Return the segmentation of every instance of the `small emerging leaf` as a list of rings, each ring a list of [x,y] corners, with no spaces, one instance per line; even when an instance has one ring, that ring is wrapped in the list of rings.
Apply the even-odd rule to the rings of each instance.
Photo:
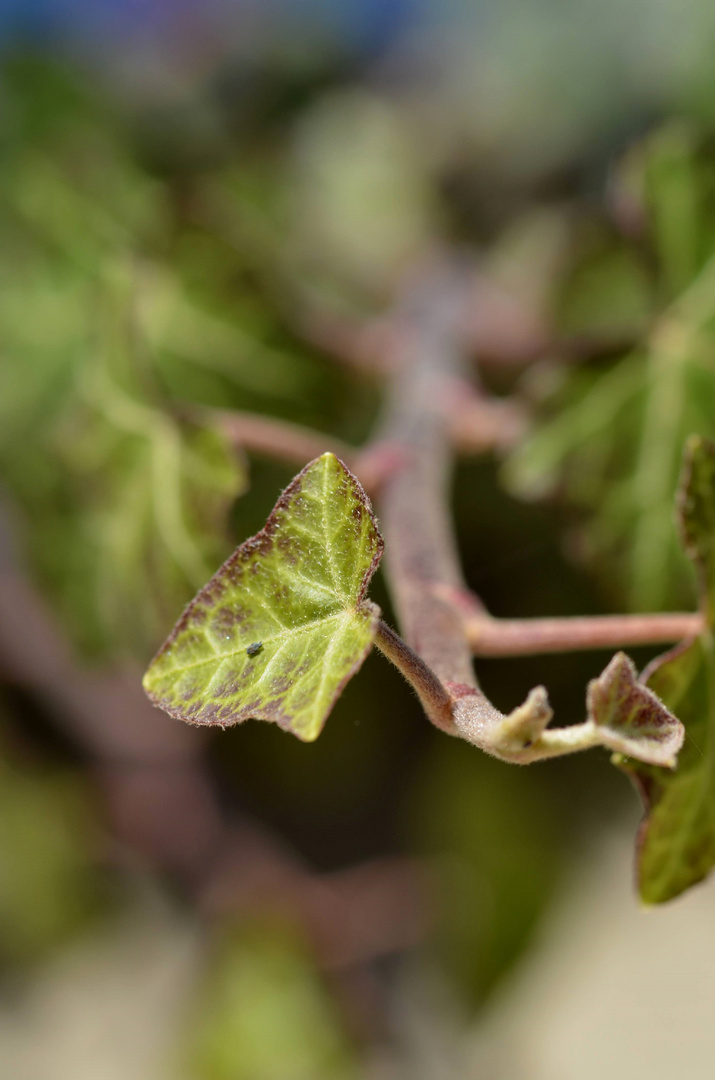
[[[379,613],[374,605],[364,602],[367,586],[380,560],[383,546],[368,499],[358,481],[334,455],[327,453],[306,466],[280,497],[263,530],[240,546],[189,605],[145,675],[144,687],[151,700],[174,717],[198,724],[230,725],[252,717],[276,722],[305,741],[315,740],[343,687],[361,665],[371,647]]]
[[[652,764],[673,768],[684,739],[684,727],[649,688],[638,682],[634,664],[623,652],[615,655],[599,678],[591,681],[587,693],[588,716],[598,730],[599,741],[610,749]]]
[[[479,691],[456,702],[453,713],[456,727],[462,736],[503,760],[524,764],[601,745],[647,764],[673,767],[684,738],[684,726],[663,704],[654,693],[638,682],[634,665],[624,653],[617,653],[600,676],[589,684],[587,696],[588,717],[583,723],[564,727],[548,727],[553,716],[544,687],[534,687],[522,705],[507,715],[500,714]]]

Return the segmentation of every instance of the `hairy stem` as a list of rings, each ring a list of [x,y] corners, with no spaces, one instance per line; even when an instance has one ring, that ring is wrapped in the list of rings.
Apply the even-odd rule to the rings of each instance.
[[[481,613],[465,618],[464,626],[474,654],[483,657],[499,657],[518,656],[677,642],[681,639],[697,635],[703,629],[703,617],[696,613],[675,613],[502,620]]]
[[[458,329],[466,297],[460,277],[448,268],[418,284],[395,317],[394,356],[386,367],[392,371],[385,415],[374,449],[392,457],[392,467],[382,478],[379,500],[385,536],[388,579],[407,644],[381,622],[376,642],[415,688],[431,721],[441,729],[461,737],[502,760],[523,764],[599,745],[623,745],[642,760],[661,764],[659,748],[644,737],[634,749],[634,740],[605,726],[592,709],[593,688],[587,698],[588,720],[570,728],[549,728],[552,713],[544,687],[534,687],[524,703],[506,715],[493,706],[480,690],[472,666],[472,651],[493,655],[511,655],[579,647],[669,640],[698,631],[700,616],[680,615],[586,619],[505,621],[492,619],[464,583],[452,528],[448,497],[451,461],[449,420],[446,414],[450,390],[463,378]],[[611,693],[620,670],[612,671],[613,661],[595,684]],[[668,713],[661,721],[672,726],[672,741],[678,742],[678,721]]]
[[[542,728],[551,715],[543,688],[533,691],[527,704],[507,718],[502,718],[493,725],[491,743],[485,748],[505,760],[515,763],[529,763],[565,755],[599,745],[601,741],[597,727],[590,721],[564,728]],[[392,661],[416,692],[427,716],[437,727],[449,734],[463,734],[455,724],[454,697],[424,662],[384,621],[379,620],[375,643],[387,658]]]
[[[398,669],[415,690],[428,717],[436,726],[449,733],[454,733],[451,712],[451,699],[449,693],[437,677],[425,663],[384,621],[379,620],[375,643],[382,652]]]
[[[400,624],[407,641],[442,683],[457,683],[476,689],[470,647],[459,611],[438,595],[440,586],[455,589],[465,589],[452,530],[447,500],[451,466],[449,430],[443,405],[445,382],[463,376],[458,351],[452,344],[463,299],[461,282],[454,272],[447,271],[418,284],[395,318],[401,332],[395,336],[397,358],[388,388],[386,410],[378,434],[378,442],[399,450],[399,464],[382,482],[379,500],[381,522],[385,533],[387,570]]]

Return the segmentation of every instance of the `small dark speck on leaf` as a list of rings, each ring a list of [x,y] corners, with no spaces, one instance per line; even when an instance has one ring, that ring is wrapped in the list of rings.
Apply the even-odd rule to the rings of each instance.
[[[263,648],[263,642],[255,642],[248,646],[246,650],[247,655],[254,656],[261,652]]]

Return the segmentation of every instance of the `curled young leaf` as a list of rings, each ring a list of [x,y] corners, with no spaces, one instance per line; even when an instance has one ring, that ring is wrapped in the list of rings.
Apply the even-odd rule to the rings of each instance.
[[[503,760],[524,764],[597,746],[603,746],[649,764],[673,767],[684,737],[683,725],[663,704],[653,692],[638,682],[634,664],[624,653],[617,653],[600,676],[589,684],[587,698],[588,718],[582,723],[566,727],[549,727],[552,713],[544,687],[534,687],[524,703],[508,715],[501,714],[478,692],[457,702],[454,709],[455,725],[459,734]]]
[[[383,545],[370,504],[359,482],[335,455],[326,453],[306,466],[281,495],[263,530],[240,546],[189,605],[145,674],[144,687],[151,700],[173,716],[197,724],[231,725],[252,717],[272,721],[306,741],[315,740],[344,685],[362,664],[372,644],[380,611],[365,600],[366,588],[381,558]]]
[[[588,686],[587,701],[589,720],[594,725],[599,742],[608,748],[650,764],[674,768],[677,755],[683,744],[684,730],[682,723],[666,708],[653,691],[638,681],[635,665],[624,653],[620,652],[615,655],[599,678],[592,680]]]

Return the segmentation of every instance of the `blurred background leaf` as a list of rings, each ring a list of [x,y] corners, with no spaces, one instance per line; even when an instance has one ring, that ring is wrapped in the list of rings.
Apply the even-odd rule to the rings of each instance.
[[[554,842],[556,808],[544,787],[524,773],[484,756],[462,753],[462,746],[448,742],[431,759],[409,809],[418,852],[437,862],[440,918],[435,937],[436,951],[471,1003],[478,1004],[488,996],[532,940],[542,914],[558,886],[562,852]]]
[[[711,403],[715,390],[715,340],[713,336],[715,269],[714,215],[715,181],[711,151],[690,128],[675,124],[654,134],[626,160],[620,182],[630,201],[629,210],[643,225],[636,236],[593,234],[577,254],[574,273],[567,274],[560,319],[569,333],[595,339],[592,359],[564,377],[531,437],[516,450],[505,470],[508,487],[527,497],[559,492],[581,509],[580,549],[601,574],[612,602],[621,595],[634,611],[692,605],[692,578],[677,542],[672,509],[683,443],[689,433],[715,434]],[[616,359],[609,355],[624,337],[631,343]]]
[[[98,910],[101,895],[95,862],[97,839],[91,824],[93,801],[81,775],[77,771],[27,763],[4,749],[0,755],[0,970],[37,960],[85,929]]]
[[[213,943],[213,958],[204,976],[199,1005],[187,1035],[192,1073],[198,1080],[281,1080],[288,1075],[295,1080],[349,1080],[357,1076],[353,1050],[327,986],[316,970],[310,954],[293,927],[266,919],[227,929]]]

